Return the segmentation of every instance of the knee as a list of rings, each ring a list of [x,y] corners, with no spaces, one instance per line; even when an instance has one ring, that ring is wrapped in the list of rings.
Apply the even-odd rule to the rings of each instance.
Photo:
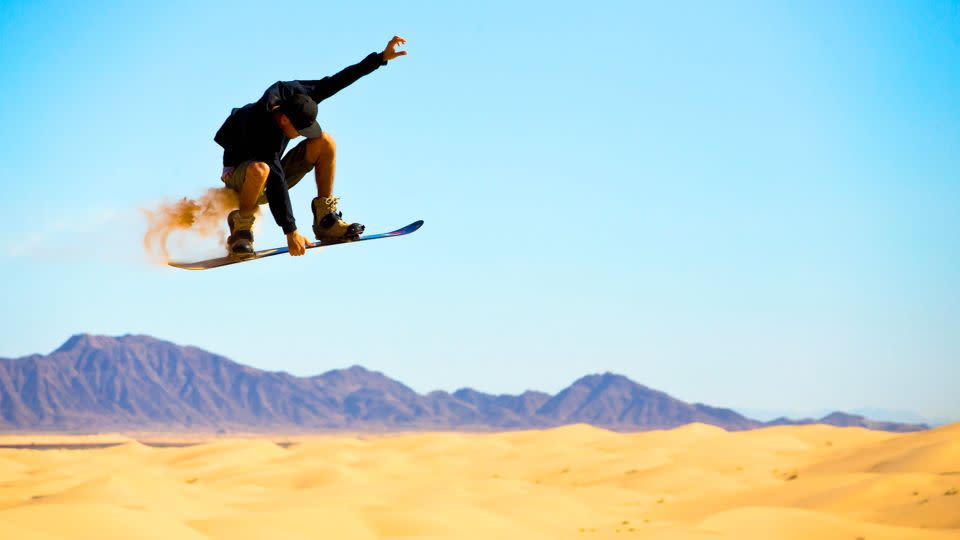
[[[313,139],[308,139],[308,144],[315,153],[319,155],[328,155],[326,156],[334,155],[336,151],[336,145],[332,136],[326,132],[322,132],[321,136]]]
[[[264,181],[269,175],[269,166],[265,162],[255,161],[248,164],[246,173],[248,177]]]

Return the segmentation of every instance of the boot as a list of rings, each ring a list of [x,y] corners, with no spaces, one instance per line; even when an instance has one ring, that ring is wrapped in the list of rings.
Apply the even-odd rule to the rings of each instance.
[[[365,228],[363,224],[355,223],[349,224],[342,219],[342,212],[337,211],[337,205],[339,197],[322,197],[313,198],[312,207],[314,219],[313,224],[313,230],[318,241],[322,243],[335,243],[355,240],[362,234]]]
[[[230,235],[227,240],[228,248],[228,255],[231,259],[240,260],[247,259],[255,257],[255,251],[253,245],[253,240],[252,227],[255,220],[255,215],[242,216],[239,210],[234,210],[228,214],[227,220],[230,231]]]

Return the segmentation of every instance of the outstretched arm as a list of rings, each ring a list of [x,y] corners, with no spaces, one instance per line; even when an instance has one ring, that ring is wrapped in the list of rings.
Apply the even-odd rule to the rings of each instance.
[[[406,40],[399,36],[394,36],[388,43],[385,49],[379,53],[371,53],[358,63],[347,67],[335,74],[319,80],[304,80],[292,81],[292,84],[301,86],[301,91],[307,94],[318,103],[332,96],[339,91],[348,86],[360,78],[370,73],[390,60],[407,54],[406,50],[398,51],[394,49],[399,45],[405,44]]]

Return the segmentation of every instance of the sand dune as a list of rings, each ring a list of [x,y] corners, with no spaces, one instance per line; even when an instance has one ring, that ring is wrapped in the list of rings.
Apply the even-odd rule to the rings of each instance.
[[[732,433],[708,425],[694,424],[671,430],[621,435],[581,424],[548,430],[482,434],[438,433],[280,437],[281,446],[266,438],[217,438],[192,446],[156,447],[129,436],[0,436],[0,446],[36,444],[33,448],[0,448],[0,538],[48,540],[65,538],[230,539],[489,539],[638,538],[661,539],[960,539],[960,423],[920,433],[899,434],[818,425],[786,426]],[[83,449],[49,449],[57,446],[83,445]]]

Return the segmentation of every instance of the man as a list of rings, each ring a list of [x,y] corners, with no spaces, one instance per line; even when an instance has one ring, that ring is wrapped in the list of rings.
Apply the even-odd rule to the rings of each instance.
[[[228,253],[231,258],[244,259],[254,257],[252,227],[258,205],[268,203],[274,219],[286,235],[290,256],[304,255],[308,240],[298,232],[291,207],[288,191],[312,169],[315,173],[318,196],[312,202],[314,234],[319,241],[339,241],[356,239],[365,229],[360,223],[347,224],[337,209],[338,198],[332,195],[336,157],[334,140],[317,124],[317,103],[329,97],[398,56],[406,55],[408,51],[396,51],[396,47],[407,41],[395,35],[381,53],[371,53],[358,63],[320,80],[279,81],[268,88],[258,101],[234,109],[213,138],[224,150],[222,180],[227,186],[239,193],[239,209],[228,214]],[[290,140],[299,136],[306,137],[280,159]]]

